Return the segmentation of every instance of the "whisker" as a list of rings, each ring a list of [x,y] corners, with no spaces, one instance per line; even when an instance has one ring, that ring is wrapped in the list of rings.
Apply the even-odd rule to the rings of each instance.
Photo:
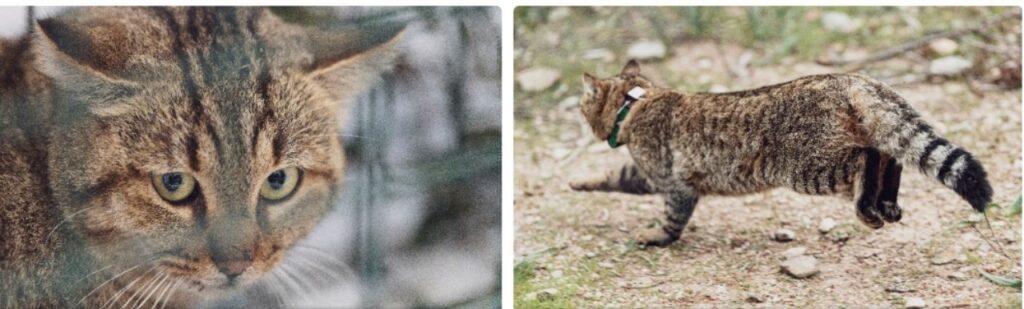
[[[76,307],[83,302],[87,298],[97,291],[105,285],[119,277],[140,266],[145,263],[140,263],[124,271],[105,281],[91,291],[83,297],[71,307]]]
[[[297,255],[294,260],[302,262],[306,265],[312,267],[310,268],[315,268],[314,271],[322,271],[329,276],[335,280],[339,283],[346,281],[337,275],[338,274],[322,264],[316,262],[310,258],[303,256]]]
[[[164,294],[160,291],[166,291],[168,287],[174,283],[173,279],[170,275],[166,275],[164,279],[158,286],[158,287],[154,289],[154,293],[155,294],[151,295],[157,297],[153,299],[153,306],[149,307],[152,309],[156,307]],[[140,309],[144,307],[145,301],[136,308]]]
[[[298,245],[293,248],[300,249],[304,249],[310,252],[316,253],[322,257],[327,258],[328,262],[332,262],[334,265],[339,267],[346,275],[355,278],[359,276],[355,272],[349,265],[338,258],[323,250],[318,248],[304,245]]]
[[[132,286],[140,280],[144,278],[146,274],[157,268],[154,266],[136,277],[136,278],[123,287],[108,301],[101,307],[106,308],[111,306],[117,302],[124,293],[128,291]]]
[[[131,305],[136,296],[142,296],[152,287],[155,282],[159,280],[161,276],[158,275],[155,277],[148,278],[146,282],[142,284],[139,288],[132,291],[132,296],[128,298],[124,303],[123,301],[121,308],[123,309]]]
[[[48,241],[59,227],[61,225],[66,222],[73,217],[85,211],[94,207],[98,206],[99,205],[94,205],[92,206],[86,207],[73,213],[70,215],[64,218],[54,226],[44,239]]]
[[[159,275],[158,276],[159,279],[153,280],[156,283],[151,284],[143,296],[139,299],[140,301],[138,305],[132,308],[138,309],[144,306],[147,301],[151,298],[156,289],[162,285],[166,280],[168,276],[167,274],[163,272],[158,270]]]
[[[161,309],[165,308],[167,304],[170,300],[173,295],[177,290],[178,286],[179,286],[185,281],[177,280],[176,280],[174,285],[168,290],[171,291],[167,294],[166,298],[160,307]]]

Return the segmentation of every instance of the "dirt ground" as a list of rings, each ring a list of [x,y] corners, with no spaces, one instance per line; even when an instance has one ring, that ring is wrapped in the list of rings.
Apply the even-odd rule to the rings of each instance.
[[[680,241],[665,248],[638,249],[634,240],[639,229],[657,225],[663,218],[663,197],[605,193],[571,192],[568,182],[600,176],[630,160],[626,147],[614,150],[594,138],[579,113],[574,98],[580,90],[578,83],[556,86],[542,96],[518,92],[514,135],[516,307],[784,307],[847,308],[904,306],[908,297],[922,298],[929,308],[1020,308],[1021,291],[996,285],[982,276],[981,271],[1011,278],[1021,278],[1021,217],[1003,214],[1021,194],[1021,90],[985,92],[984,98],[971,93],[961,81],[939,83],[910,83],[896,88],[940,133],[973,153],[984,164],[995,193],[993,201],[1002,207],[989,210],[990,229],[983,223],[971,223],[971,207],[950,190],[910,168],[904,170],[899,200],[904,212],[902,221],[873,231],[856,220],[853,202],[839,197],[808,196],[781,189],[740,197],[703,197]],[[745,78],[731,77],[719,59],[734,59],[745,51],[739,47],[702,42],[673,45],[671,58],[643,63],[644,73],[663,86],[667,80],[690,78],[736,90],[786,81],[800,76],[837,70],[805,61],[753,67]],[[807,254],[817,258],[819,274],[799,280],[779,271],[785,250],[805,246]],[[768,236],[778,229],[790,229],[797,235],[792,242],[777,242]],[[625,61],[608,61],[597,75],[608,76]],[[829,233],[819,233],[819,223],[828,217],[839,224]],[[915,66],[895,61],[892,66]]]

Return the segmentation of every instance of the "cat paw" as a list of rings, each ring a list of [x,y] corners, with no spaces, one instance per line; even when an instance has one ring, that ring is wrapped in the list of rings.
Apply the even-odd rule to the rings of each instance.
[[[882,218],[884,220],[891,223],[893,222],[897,222],[901,220],[902,212],[900,206],[896,202],[892,201],[883,201],[879,203],[880,208],[879,211]]]
[[[656,247],[664,247],[678,240],[679,236],[678,234],[672,235],[660,227],[656,227],[652,228],[648,228],[641,231],[638,236],[639,243],[645,247],[655,246]]]
[[[857,211],[857,216],[860,221],[865,225],[873,229],[877,229],[881,228],[885,223],[880,219],[878,215],[872,211],[865,213],[866,212]]]

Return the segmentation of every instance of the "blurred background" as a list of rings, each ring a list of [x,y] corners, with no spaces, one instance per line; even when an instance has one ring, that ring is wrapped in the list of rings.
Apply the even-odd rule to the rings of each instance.
[[[923,302],[932,307],[1020,308],[1021,81],[1021,16],[1019,7],[518,7],[514,12],[514,141],[515,303],[517,308],[585,307],[689,307],[693,308],[750,307],[780,308],[903,307]],[[593,136],[578,107],[583,72],[603,78],[618,74],[629,59],[640,60],[642,73],[658,86],[689,92],[723,92],[745,90],[789,81],[806,75],[849,72],[866,75],[892,85],[940,134],[970,150],[983,162],[993,186],[995,207],[989,207],[990,228],[956,194],[910,168],[904,170],[899,201],[904,210],[903,221],[874,231],[863,227],[855,218],[850,201],[838,197],[801,195],[782,189],[738,197],[703,197],[681,241],[667,248],[640,250],[632,240],[640,228],[657,226],[664,216],[662,197],[572,192],[568,182],[599,177],[631,160],[626,146],[613,150]],[[815,258],[820,274],[808,279],[793,278],[779,272],[783,253],[791,249]],[[785,244],[766,237],[781,230],[793,231],[798,239]]]
[[[264,308],[277,306],[300,307],[495,307],[500,305],[500,18],[497,7],[335,8],[323,7],[311,8],[289,7],[271,9],[288,22],[303,24],[332,23],[339,28],[367,28],[384,21],[408,23],[401,47],[405,50],[396,69],[384,77],[382,82],[345,109],[349,120],[341,131],[348,159],[345,186],[337,207],[301,245],[312,249],[294,250],[284,264],[302,263],[303,258],[313,258],[331,267],[327,273],[305,273],[291,285],[260,285],[232,300],[208,304],[212,307],[239,306]],[[0,7],[0,36],[10,38],[24,34],[30,16],[41,18],[62,12],[63,7]]]

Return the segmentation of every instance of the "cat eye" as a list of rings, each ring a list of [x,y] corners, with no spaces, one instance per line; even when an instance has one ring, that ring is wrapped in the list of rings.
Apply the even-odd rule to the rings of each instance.
[[[297,186],[302,175],[301,170],[295,167],[287,167],[275,171],[268,176],[263,183],[260,190],[260,194],[264,199],[272,201],[283,199],[291,194]]]
[[[171,202],[179,202],[191,196],[195,188],[195,178],[188,174],[179,172],[169,172],[171,173],[155,174],[152,177],[152,181],[155,188],[159,195],[164,199]]]

